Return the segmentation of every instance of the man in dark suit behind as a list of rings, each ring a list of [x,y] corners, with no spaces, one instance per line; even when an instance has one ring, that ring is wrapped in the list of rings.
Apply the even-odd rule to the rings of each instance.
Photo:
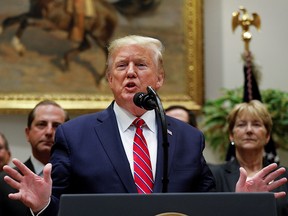
[[[29,158],[24,164],[34,173],[41,175],[44,165],[48,163],[50,156],[51,148],[54,143],[54,137],[57,126],[58,126],[68,119],[68,115],[58,104],[53,101],[45,100],[38,103],[33,110],[31,110],[28,116],[27,127],[25,130],[26,137],[31,146],[32,154]],[[0,216],[21,216],[27,215],[29,209],[25,206],[22,202],[9,199],[8,194],[17,192],[16,190],[9,186],[3,179],[6,174],[3,172],[1,172],[0,177]]]
[[[33,213],[52,216],[57,215],[60,196],[65,193],[139,193],[138,175],[138,163],[133,159],[138,156],[133,150],[134,143],[138,145],[138,141],[133,141],[136,129],[133,123],[137,118],[142,118],[145,122],[141,129],[147,142],[149,153],[144,154],[146,158],[150,155],[151,168],[149,169],[149,183],[153,182],[150,192],[155,193],[162,193],[163,161],[161,123],[154,110],[147,111],[135,105],[133,101],[134,95],[138,92],[145,92],[148,85],[157,90],[162,86],[164,79],[164,70],[162,56],[162,43],[158,40],[153,38],[131,35],[116,40],[110,45],[106,73],[107,80],[115,99],[108,108],[100,112],[81,116],[60,125],[57,129],[50,162],[44,167],[43,178],[34,175],[17,159],[12,160],[24,175],[17,174],[8,166],[4,166],[4,171],[10,175],[4,178],[7,183],[19,190],[20,192],[8,195],[12,199],[20,200],[30,207]],[[179,120],[167,116],[167,133],[169,145],[168,175],[169,183],[166,192],[206,192],[214,189],[214,180],[212,174],[207,165],[202,153],[204,146],[204,136],[199,130]],[[283,172],[282,168],[268,174],[278,166],[276,164],[261,172],[272,178]],[[243,191],[247,189],[245,173],[243,171],[236,191]],[[288,179],[283,179],[269,185],[273,187],[285,183]],[[268,190],[267,185],[261,185],[263,190]],[[261,176],[257,176],[254,181],[258,183]],[[280,193],[275,196],[285,196],[285,193]],[[255,188],[250,186],[249,190]],[[52,164],[53,170],[51,179]]]

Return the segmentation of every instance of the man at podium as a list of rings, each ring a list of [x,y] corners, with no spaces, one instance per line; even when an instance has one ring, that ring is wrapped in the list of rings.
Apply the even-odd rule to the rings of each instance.
[[[57,215],[60,196],[67,193],[73,194],[82,193],[162,193],[163,159],[161,125],[159,119],[154,110],[148,111],[137,106],[133,101],[134,95],[139,92],[146,92],[146,87],[150,86],[157,91],[162,85],[164,81],[164,70],[162,56],[163,47],[161,42],[154,38],[131,35],[115,40],[108,49],[109,53],[107,64],[106,76],[115,99],[107,109],[97,113],[81,116],[59,126],[56,132],[50,163],[44,167],[44,177],[38,177],[31,172],[18,160],[14,158],[13,163],[20,169],[19,173],[7,166],[3,167],[9,176],[5,176],[5,181],[14,188],[19,189],[18,193],[8,195],[11,199],[20,200],[26,204],[34,215]],[[215,186],[212,174],[206,163],[202,153],[204,146],[204,136],[199,130],[179,120],[167,116],[167,133],[169,145],[168,175],[169,179],[167,192],[204,192],[213,191]],[[273,164],[258,172],[250,181],[246,181],[247,174],[242,168],[236,191],[261,191],[268,192],[288,181],[285,178],[269,183],[285,171]],[[285,192],[277,192],[274,197],[285,197]]]

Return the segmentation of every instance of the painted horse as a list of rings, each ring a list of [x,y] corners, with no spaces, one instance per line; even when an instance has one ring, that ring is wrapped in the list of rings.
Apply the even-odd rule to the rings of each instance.
[[[117,12],[128,17],[136,16],[147,11],[154,9],[158,6],[161,0],[118,0],[111,3],[106,0],[92,0],[96,16],[85,18],[84,25],[84,33],[82,39],[78,42],[76,47],[69,50],[64,54],[64,69],[68,70],[69,68],[70,61],[80,53],[85,51],[92,47],[90,42],[88,38],[92,38],[104,53],[107,58],[107,47],[118,23],[118,17]],[[28,12],[15,16],[4,19],[0,27],[0,34],[7,28],[16,24],[19,25],[12,40],[12,45],[20,55],[23,55],[25,51],[25,47],[21,42],[21,38],[26,28],[30,26],[35,26],[47,30],[47,31],[60,30],[67,32],[71,31],[73,19],[73,15],[66,10],[66,0],[30,0],[30,7]],[[97,85],[101,80],[105,76],[104,72],[100,73],[93,73]]]

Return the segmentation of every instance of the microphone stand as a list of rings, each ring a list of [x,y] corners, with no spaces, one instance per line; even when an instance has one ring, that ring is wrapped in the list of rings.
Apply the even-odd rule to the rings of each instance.
[[[162,133],[163,141],[162,145],[163,147],[163,171],[162,186],[163,184],[162,192],[165,193],[167,192],[168,185],[169,181],[168,176],[168,148],[169,146],[167,132],[167,125],[166,121],[165,114],[162,104],[158,95],[154,89],[152,87],[148,86],[147,89],[148,94],[156,101],[156,110],[158,115],[159,115],[161,122]]]

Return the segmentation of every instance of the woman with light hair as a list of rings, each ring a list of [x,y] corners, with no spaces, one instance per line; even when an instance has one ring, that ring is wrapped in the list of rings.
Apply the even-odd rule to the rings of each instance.
[[[227,163],[218,165],[210,165],[210,168],[215,178],[216,186],[216,190],[219,192],[234,192],[237,180],[240,174],[239,169],[241,167],[245,168],[248,178],[247,180],[251,179],[254,175],[269,164],[264,155],[265,151],[264,149],[270,138],[272,129],[272,118],[265,105],[257,100],[251,100],[253,101],[237,104],[229,114],[227,119],[228,123],[229,138],[231,142],[235,147],[235,158]],[[277,206],[278,216],[288,216],[288,200],[285,198],[277,199]],[[272,191],[284,191],[288,192],[288,185],[285,184]],[[286,172],[279,177],[288,177],[288,171],[286,167]]]

